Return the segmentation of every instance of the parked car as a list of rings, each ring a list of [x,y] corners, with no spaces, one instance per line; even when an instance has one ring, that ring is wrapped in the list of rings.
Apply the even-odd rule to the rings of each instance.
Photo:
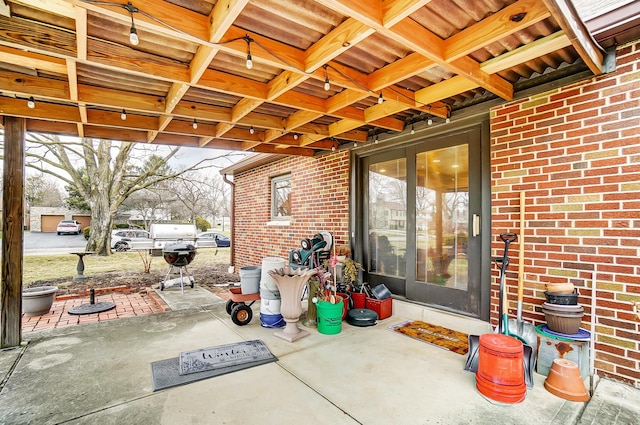
[[[131,244],[137,241],[141,241],[146,239],[150,241],[150,235],[148,231],[137,229],[118,229],[112,231],[111,236],[111,248],[118,252],[123,252],[132,248]]]
[[[198,239],[208,240],[211,239],[215,240],[217,247],[230,247],[230,238],[222,234],[213,232],[204,232],[197,235]]]
[[[66,234],[80,234],[82,231],[82,226],[80,222],[76,220],[63,220],[58,223],[56,231],[57,231],[57,235]]]

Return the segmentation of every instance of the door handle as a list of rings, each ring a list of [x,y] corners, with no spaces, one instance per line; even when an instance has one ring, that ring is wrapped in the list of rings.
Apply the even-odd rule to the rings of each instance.
[[[480,235],[480,216],[477,214],[473,214],[472,221],[472,233],[473,237],[476,237]]]

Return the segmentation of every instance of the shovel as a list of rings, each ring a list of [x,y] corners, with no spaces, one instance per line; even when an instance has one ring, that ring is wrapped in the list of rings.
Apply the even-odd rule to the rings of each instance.
[[[509,319],[505,329],[509,331],[504,333],[506,334],[515,337],[522,341],[524,345],[525,372],[528,367],[529,372],[525,374],[526,381],[529,388],[533,387],[533,372],[535,368],[537,347],[537,334],[534,326],[530,323],[524,322],[522,318],[523,295],[524,289],[524,240],[525,192],[520,192],[520,229],[519,252],[518,285],[517,314],[517,319]]]
[[[499,311],[498,326],[496,332],[501,334],[503,327],[503,297],[505,296],[504,291],[504,275],[509,263],[508,253],[509,245],[517,239],[517,235],[514,233],[503,233],[499,235],[501,239],[505,244],[503,256],[504,257],[495,259],[496,264],[500,266],[499,287]],[[468,355],[464,370],[475,373],[478,367],[479,343],[479,335],[469,335],[468,339],[469,347]]]

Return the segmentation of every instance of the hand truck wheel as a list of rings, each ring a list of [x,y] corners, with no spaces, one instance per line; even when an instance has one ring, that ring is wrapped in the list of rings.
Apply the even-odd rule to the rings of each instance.
[[[231,315],[234,308],[237,304],[237,303],[232,300],[228,300],[225,307],[227,314]]]
[[[244,303],[242,303],[235,306],[232,311],[231,316],[232,321],[237,325],[242,326],[246,325],[251,321],[253,314],[252,309]]]

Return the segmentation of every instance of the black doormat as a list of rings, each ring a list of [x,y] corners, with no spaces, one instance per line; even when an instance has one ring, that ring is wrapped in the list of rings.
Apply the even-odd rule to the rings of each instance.
[[[232,362],[220,362],[216,365],[207,364],[207,366],[200,371],[195,371],[181,375],[181,358],[177,357],[158,361],[151,363],[152,385],[153,392],[160,390],[176,386],[184,385],[190,383],[265,364],[279,360],[269,352],[267,357],[263,352],[258,357],[247,355],[244,356],[244,361],[240,363],[236,361]],[[206,349],[191,351],[185,353],[211,353],[215,352],[220,353],[230,350],[235,346],[236,352],[246,352],[246,343],[256,342],[254,341],[244,341],[246,342],[235,344],[230,344],[218,347],[211,347]],[[225,348],[222,350],[216,350],[221,347]]]

